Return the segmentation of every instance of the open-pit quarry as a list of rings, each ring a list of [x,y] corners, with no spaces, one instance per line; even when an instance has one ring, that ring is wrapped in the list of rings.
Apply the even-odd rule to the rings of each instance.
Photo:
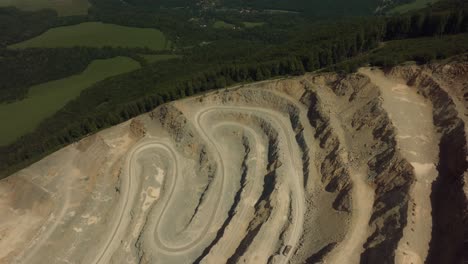
[[[0,263],[81,263],[92,264],[115,263],[300,263],[461,263],[467,226],[466,211],[468,92],[468,62],[450,62],[423,66],[401,66],[391,69],[363,68],[353,74],[318,73],[233,87],[165,104],[146,114],[83,139],[0,181]]]

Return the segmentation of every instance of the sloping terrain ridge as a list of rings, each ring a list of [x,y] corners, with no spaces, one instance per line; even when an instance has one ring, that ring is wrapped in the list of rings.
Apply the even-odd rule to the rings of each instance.
[[[363,68],[356,74],[340,75],[331,73],[309,74],[300,77],[268,81],[221,90],[163,105],[151,112],[86,138],[55,153],[0,182],[0,263],[356,263],[457,263],[462,259],[467,223],[466,215],[467,173],[468,63],[453,62],[423,66],[402,66],[387,70]]]

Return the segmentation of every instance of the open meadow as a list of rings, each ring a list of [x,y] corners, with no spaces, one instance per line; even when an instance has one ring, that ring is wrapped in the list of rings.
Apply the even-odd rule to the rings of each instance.
[[[181,58],[181,56],[180,55],[170,54],[142,54],[141,56],[149,63],[153,63],[172,59]]]
[[[26,99],[12,103],[6,104],[0,104],[0,119],[5,122],[0,134],[0,145],[5,145],[12,142],[21,136],[34,130],[40,123],[43,120],[54,113],[80,94],[80,92],[97,82],[116,75],[134,70],[140,67],[136,61],[126,57],[117,57],[112,59],[100,60],[95,60],[80,74],[30,87]]]
[[[0,0],[0,7],[7,6],[14,6],[21,10],[30,11],[35,11],[43,9],[53,9],[61,16],[86,15],[90,4],[87,0]]]
[[[416,0],[405,4],[399,5],[388,12],[391,13],[404,13],[412,10],[421,9],[425,7],[438,1],[439,0]]]
[[[79,46],[94,47],[102,47],[106,46],[117,47],[146,47],[155,50],[162,50],[170,48],[170,42],[160,30],[148,28],[136,28],[98,22],[87,22],[76,25],[53,28],[42,34],[32,39],[9,46],[9,48],[19,49],[24,48],[46,48],[69,47]]]
[[[218,29],[233,29],[235,26],[232,24],[226,22],[224,21],[218,20],[213,24],[213,28]]]
[[[263,26],[266,24],[263,22],[243,22],[242,24],[247,28],[251,28]]]

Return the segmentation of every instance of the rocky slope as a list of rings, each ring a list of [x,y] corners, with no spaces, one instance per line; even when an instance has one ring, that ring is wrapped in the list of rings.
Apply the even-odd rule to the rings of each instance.
[[[406,79],[411,86],[416,88],[419,93],[433,104],[433,121],[440,135],[439,152],[439,163],[437,167],[439,175],[432,185],[431,199],[433,211],[433,227],[429,253],[426,263],[460,263],[466,251],[465,239],[468,233],[468,216],[467,212],[468,208],[466,197],[467,189],[466,183],[468,178],[467,148],[468,95],[468,63],[451,63],[444,65],[430,65],[423,67],[416,67],[396,68],[389,72],[389,75]]]
[[[267,81],[213,92],[164,105],[147,114],[99,133],[61,150],[0,182],[0,208],[9,213],[0,217],[0,262],[9,263],[343,263],[459,263],[463,257],[467,223],[466,183],[467,171],[468,64],[464,61],[422,66],[403,66],[384,71],[365,68],[354,74],[342,75],[332,73],[310,74],[295,78]]]

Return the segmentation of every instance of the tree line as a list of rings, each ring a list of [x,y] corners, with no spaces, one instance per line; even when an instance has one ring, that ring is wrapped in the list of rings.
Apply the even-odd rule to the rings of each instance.
[[[204,46],[194,47],[186,51],[182,59],[166,61],[148,65],[138,70],[102,81],[83,91],[79,97],[69,103],[61,110],[46,120],[32,133],[24,136],[9,146],[0,147],[0,170],[3,176],[26,165],[63,146],[76,141],[84,136],[149,111],[164,103],[195,94],[239,83],[264,80],[275,76],[298,75],[344,62],[377,48],[380,42],[392,38],[396,39],[417,36],[426,36],[430,31],[438,34],[451,34],[453,27],[446,22],[430,23],[423,22],[423,26],[408,30],[404,27],[396,26],[396,21],[411,21],[416,14],[408,14],[408,17],[389,18],[381,17],[355,18],[310,23],[297,28],[293,36],[284,43],[264,45],[260,42],[245,40],[220,41]],[[460,33],[466,32],[466,9],[446,10],[444,16],[448,19],[454,16],[454,11],[459,13],[455,29]],[[422,21],[439,21],[434,17],[440,17],[441,12],[430,12],[426,10],[418,14],[423,17]],[[442,23],[444,30],[440,30]]]
[[[130,48],[118,48],[106,47],[100,48],[75,47],[71,48],[52,48],[48,49],[40,48],[33,48],[21,50],[0,49],[0,103],[10,102],[23,99],[31,86],[42,83],[67,77],[82,72],[93,60],[110,58],[118,56],[125,56],[130,57],[138,61],[143,66],[147,62],[138,55],[142,54],[155,53],[147,49]]]
[[[384,40],[389,40],[420,37],[423,36],[438,36],[446,34],[455,34],[465,32],[467,31],[468,23],[468,17],[466,7],[466,3],[460,2],[454,2],[449,10],[444,9],[440,9],[440,6],[436,6],[436,8],[427,10],[426,12],[416,12],[404,15],[387,18],[386,33]],[[445,2],[441,2],[442,6],[446,4]]]

